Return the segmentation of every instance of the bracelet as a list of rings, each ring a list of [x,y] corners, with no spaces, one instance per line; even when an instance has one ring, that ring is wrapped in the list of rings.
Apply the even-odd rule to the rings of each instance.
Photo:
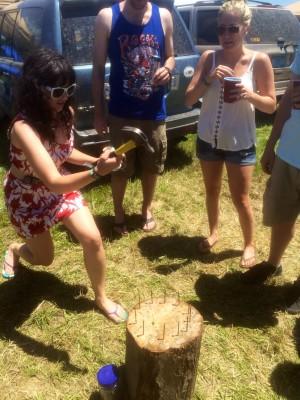
[[[101,176],[97,173],[96,168],[96,166],[92,167],[94,168],[89,169],[89,176],[96,180],[97,178],[98,180]]]
[[[170,81],[172,78],[172,73],[170,68],[166,66],[163,66],[163,69],[164,67],[167,71],[169,75]]]
[[[211,83],[207,81],[206,77],[203,76],[202,78],[202,82],[206,85],[204,86],[210,86]]]

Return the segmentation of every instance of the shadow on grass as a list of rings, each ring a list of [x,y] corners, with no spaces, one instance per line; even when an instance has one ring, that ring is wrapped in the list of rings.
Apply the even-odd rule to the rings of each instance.
[[[208,321],[212,324],[216,324],[222,326],[238,326],[250,328],[259,328],[277,325],[276,312],[285,309],[287,304],[291,304],[291,299],[295,297],[295,293],[299,290],[294,284],[286,284],[282,286],[275,286],[271,284],[259,285],[246,285],[241,280],[242,272],[226,273],[221,279],[211,274],[202,274],[197,281],[195,285],[195,291],[200,300],[193,303],[202,315],[204,319]]]
[[[45,344],[20,332],[19,329],[43,300],[51,302],[62,309],[78,313],[86,312],[95,308],[94,303],[88,299],[81,296],[87,292],[87,288],[80,285],[71,285],[62,281],[49,272],[40,271],[36,271],[20,266],[19,271],[15,278],[0,284],[0,339],[7,341],[11,341],[28,354],[37,357],[43,357],[52,362],[60,362],[65,370],[81,373],[87,372],[86,370],[71,364],[68,352],[56,348],[52,345]]]
[[[297,364],[289,361],[285,361],[285,362],[278,364],[273,371],[270,377],[270,382],[273,389],[277,394],[289,400],[300,400],[300,362]],[[293,333],[294,335],[296,349],[299,357],[300,357],[300,319],[297,318]]]
[[[181,169],[188,165],[189,165],[193,162],[193,158],[192,155],[186,153],[186,152],[183,148],[178,146],[176,141],[169,141],[168,144],[168,151],[167,158],[165,164],[165,171],[167,171],[171,170],[175,168],[180,170]]]
[[[98,215],[94,217],[95,221],[98,228],[101,233],[101,237],[111,242],[118,240],[123,236],[114,231],[113,226],[114,228],[114,216],[108,215],[102,216]],[[142,220],[141,215],[137,214],[133,214],[126,217],[126,225],[128,229],[128,232],[132,232],[137,230],[141,230],[142,224]],[[56,227],[61,232],[67,232],[68,236],[68,240],[73,243],[79,243],[78,241],[72,234],[64,225],[61,224]]]
[[[103,216],[97,215],[99,216],[95,216],[95,220],[99,230],[104,238],[110,240],[108,241],[113,241],[122,237],[123,236],[114,231],[114,216],[107,215]],[[125,220],[128,231],[129,232],[141,230],[142,226],[142,218],[140,214],[130,214],[132,215],[127,215]]]
[[[158,273],[164,274],[168,274],[173,272],[187,264],[192,260],[198,260],[206,264],[210,264],[222,261],[226,259],[238,257],[243,253],[238,250],[230,249],[216,253],[212,253],[200,254],[198,250],[198,243],[202,237],[190,237],[182,235],[166,236],[167,237],[157,236],[150,236],[144,237],[137,243],[141,251],[142,255],[153,261],[160,257],[166,256],[171,259],[182,259],[183,261],[178,263],[165,265],[159,265],[156,269]]]

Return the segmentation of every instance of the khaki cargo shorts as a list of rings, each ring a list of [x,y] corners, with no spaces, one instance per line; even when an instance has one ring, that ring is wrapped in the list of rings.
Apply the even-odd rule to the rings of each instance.
[[[124,175],[128,178],[132,176],[135,170],[135,164],[137,158],[142,170],[154,174],[161,174],[164,170],[164,165],[167,153],[167,145],[166,126],[164,121],[140,120],[121,118],[109,115],[109,127],[111,140],[112,144],[115,148],[124,143],[124,139],[122,137],[121,129],[125,126],[132,126],[140,129],[147,135],[150,145],[154,148],[155,152],[153,153],[148,152],[143,146],[138,147],[126,153],[126,167],[120,170],[113,173],[115,174]]]
[[[264,195],[263,204],[263,223],[267,226],[271,226],[282,223],[295,221],[300,212],[300,170],[287,163],[278,157],[276,157],[271,176],[268,181]]]

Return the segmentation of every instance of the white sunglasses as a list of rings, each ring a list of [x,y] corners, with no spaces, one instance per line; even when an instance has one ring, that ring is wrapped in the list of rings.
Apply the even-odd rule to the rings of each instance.
[[[53,87],[45,86],[45,89],[49,91],[50,92],[50,96],[55,99],[59,99],[60,98],[66,94],[69,97],[71,97],[75,92],[78,84],[74,83],[73,84],[67,87]]]

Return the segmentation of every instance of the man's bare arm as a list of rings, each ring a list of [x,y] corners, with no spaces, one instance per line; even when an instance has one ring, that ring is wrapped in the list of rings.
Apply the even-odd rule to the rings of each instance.
[[[175,67],[174,49],[173,42],[173,20],[170,12],[166,9],[161,9],[162,13],[160,14],[162,15],[163,27],[165,35],[165,61],[164,65],[172,71]]]
[[[164,8],[160,8],[160,14],[163,28],[165,37],[165,61],[163,66],[157,71],[155,75],[154,80],[155,85],[164,85],[168,83],[171,78],[171,74],[175,67],[175,62],[173,40],[173,22],[171,14],[168,10]]]
[[[107,57],[108,42],[111,29],[112,13],[111,9],[107,8],[101,10],[96,18],[95,27],[95,37],[93,53],[93,61],[92,84],[92,90],[95,108],[94,123],[95,128],[100,135],[107,130],[107,125],[105,111],[104,82],[105,76],[105,65]]]

